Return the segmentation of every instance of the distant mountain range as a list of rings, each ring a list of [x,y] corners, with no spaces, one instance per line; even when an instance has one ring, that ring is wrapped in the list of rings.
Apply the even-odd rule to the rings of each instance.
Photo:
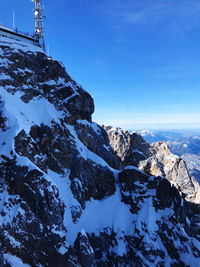
[[[187,132],[159,131],[141,130],[143,131],[139,131],[139,132],[146,141],[150,143],[163,141],[167,141],[168,144],[172,152],[177,155],[181,157],[186,163],[189,170],[191,170],[195,169],[200,170],[200,133],[195,133],[195,135],[191,135]]]
[[[183,137],[184,139],[184,134],[182,132],[166,131],[158,131],[146,130],[142,130],[140,131],[136,131],[149,143],[164,141],[177,141],[182,139]]]
[[[182,139],[175,141],[173,141],[169,140],[168,142],[170,147],[173,152],[174,153],[180,156],[184,154],[191,154],[200,155],[200,136],[189,136],[191,137],[186,137]]]

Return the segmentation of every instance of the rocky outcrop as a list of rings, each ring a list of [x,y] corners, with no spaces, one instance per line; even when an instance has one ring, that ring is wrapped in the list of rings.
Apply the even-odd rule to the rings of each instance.
[[[0,187],[1,215],[1,219],[3,222],[0,227],[0,240],[2,240],[1,247],[1,253],[11,253],[14,255],[20,255],[20,257],[23,261],[32,265],[37,266],[39,261],[44,266],[48,265],[52,266],[58,262],[67,263],[66,259],[59,252],[60,248],[67,250],[65,238],[67,231],[63,224],[64,206],[59,197],[59,193],[57,187],[45,179],[44,174],[35,169],[30,171],[27,166],[21,166],[17,164],[15,155],[12,159],[3,156],[0,165],[0,178],[1,176]]]
[[[70,247],[66,239],[68,232],[65,212],[73,224],[77,223],[86,207],[86,202],[92,198],[99,200],[113,194],[116,189],[114,175],[109,165],[117,167],[118,159],[111,149],[105,131],[95,123],[91,123],[91,116],[94,110],[93,98],[72,80],[66,72],[64,67],[59,62],[48,59],[44,53],[18,50],[13,47],[2,46],[0,55],[2,64],[0,66],[1,77],[0,82],[0,127],[1,144],[0,177],[1,191],[0,200],[1,206],[0,211],[3,224],[0,223],[0,238],[3,242],[0,250],[5,254],[11,254],[19,257],[24,262],[34,266],[69,266],[73,255],[76,263],[84,261],[84,256],[77,257],[77,249],[72,248],[72,253],[67,252]],[[81,244],[86,238],[78,236],[82,256],[85,253]],[[62,189],[66,192],[61,196]],[[13,218],[11,214],[13,209],[14,211]],[[9,217],[8,221],[2,219]],[[62,184],[66,185],[64,190]],[[67,201],[69,197],[71,204]]]
[[[107,133],[104,129],[93,122],[92,124],[87,123],[87,121],[78,121],[75,125],[75,129],[79,138],[87,148],[102,158],[112,167],[116,169],[119,169],[121,165],[121,161],[120,156],[116,155],[110,145],[109,140]]]
[[[32,126],[28,134],[22,129],[15,138],[15,142],[14,144],[16,153],[21,156],[27,157],[31,161],[38,167],[45,172],[49,169],[57,173],[64,174],[64,168],[69,168],[72,164],[78,154],[72,137],[69,131],[66,127],[62,127],[56,123],[52,123],[51,127],[43,124],[39,126]]]
[[[121,167],[127,166],[128,165],[132,165],[137,166],[141,160],[142,160],[146,159],[149,155],[149,144],[146,142],[144,140],[141,136],[135,133],[131,133],[127,130],[125,131],[120,128],[113,128],[110,126],[103,126],[105,125],[101,126],[105,129],[108,135],[111,147],[112,147],[116,154],[121,160]]]
[[[185,162],[179,157],[173,154],[170,150],[166,142],[157,142],[150,145],[144,141],[144,139],[139,135],[135,133],[131,133],[128,131],[124,131],[119,128],[113,128],[109,126],[103,126],[107,132],[109,137],[110,144],[117,155],[121,158],[122,166],[132,165],[137,167],[146,173],[151,175],[165,177],[180,190],[184,197],[188,200],[196,203],[200,203],[197,186],[196,185],[196,190],[192,180],[188,172]]]
[[[192,180],[192,182],[195,188],[196,195],[196,199],[199,204],[200,196],[200,170],[196,169],[192,169],[188,171],[190,172],[189,173]]]
[[[74,244],[74,247],[76,251],[76,255],[78,255],[78,258],[81,266],[86,267],[90,266],[93,267],[97,267],[96,260],[95,261],[94,251],[90,243],[89,239],[84,230],[82,230],[78,235],[76,240]]]
[[[64,66],[57,61],[49,58],[43,52],[34,53],[30,51],[28,53],[21,50],[16,50],[11,47],[6,47],[2,46],[3,53],[0,57],[5,59],[8,63],[0,66],[0,72],[4,74],[4,78],[0,80],[0,86],[4,87],[9,93],[13,94],[17,92],[21,92],[21,99],[26,103],[28,103],[36,98],[41,97],[45,98],[64,114],[63,119],[68,122],[77,120],[78,119],[86,119],[91,121],[91,116],[94,111],[94,105],[92,97],[72,80],[65,70]]]
[[[165,143],[158,143],[151,146],[143,140],[141,136],[116,128],[102,127],[90,120],[94,109],[92,97],[69,77],[61,63],[48,58],[39,48],[22,46],[18,44],[3,44],[0,40],[0,266],[21,266],[25,263],[29,266],[70,267],[84,266],[91,267],[98,266],[198,266],[200,256],[199,215],[199,205],[193,203],[193,185],[182,160],[172,154]]]
[[[150,150],[152,156],[147,159],[147,160],[140,162],[139,167],[143,170],[152,175],[161,176],[165,177],[181,191],[188,201],[197,202],[198,204],[200,199],[196,198],[196,193],[195,188],[187,169],[185,162],[179,157],[173,154],[170,150],[166,142],[158,142],[152,144]]]
[[[130,167],[120,172],[119,177],[120,190],[122,197],[122,201],[130,207],[130,211],[137,216],[134,235],[130,235],[126,236],[128,255],[133,255],[133,260],[137,266],[149,266],[150,262],[157,265],[166,266],[168,256],[172,259],[171,265],[184,266],[184,261],[179,255],[180,245],[175,245],[174,241],[180,233],[182,242],[181,249],[189,254],[190,248],[189,241],[187,235],[181,231],[180,225],[188,225],[185,228],[188,233],[192,230],[188,222],[196,219],[187,212],[186,205],[181,198],[178,191],[167,179],[159,177],[150,177],[135,168],[130,168]],[[173,206],[173,212],[166,213],[162,211],[171,210]],[[146,204],[148,206],[145,213],[143,209]],[[144,258],[137,251],[142,251]],[[131,267],[131,257],[128,261]],[[156,236],[154,235],[156,231]]]
[[[8,129],[7,122],[7,118],[4,116],[3,111],[4,107],[4,103],[0,95],[0,127],[2,131],[6,131],[7,127]]]

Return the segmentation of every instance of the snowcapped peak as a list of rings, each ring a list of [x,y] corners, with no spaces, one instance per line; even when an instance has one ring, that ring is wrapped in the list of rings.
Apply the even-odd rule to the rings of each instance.
[[[45,53],[39,48],[28,45],[18,44],[14,43],[8,44],[4,42],[0,42],[0,47],[1,51],[0,56],[0,93],[2,98],[6,98],[7,108],[11,114],[12,113],[19,117],[23,117],[28,123],[40,124],[43,120],[49,124],[50,120],[58,121],[58,119],[71,120],[84,119],[91,120],[91,114],[93,113],[94,109],[93,101],[89,94],[73,81],[67,73],[63,65],[53,59],[49,60]],[[22,119],[22,124],[25,124]]]
[[[72,80],[61,63],[47,57],[44,52],[22,43],[4,43],[0,39],[0,233],[0,237],[3,242],[0,253],[0,265],[23,266],[112,266],[152,265],[167,266],[182,266],[187,265],[198,266],[200,245],[197,237],[199,233],[199,221],[196,216],[199,212],[199,207],[193,203],[194,188],[183,162],[179,157],[172,155],[166,143],[158,143],[151,146],[140,135],[124,130],[107,126],[102,127],[91,121],[94,106],[93,99],[82,87]],[[185,196],[189,192],[191,196],[189,205]]]

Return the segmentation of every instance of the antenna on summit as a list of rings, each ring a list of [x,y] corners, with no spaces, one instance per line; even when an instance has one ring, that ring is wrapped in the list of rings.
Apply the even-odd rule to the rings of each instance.
[[[44,37],[43,22],[43,18],[42,14],[43,8],[42,10],[41,0],[32,0],[32,2],[35,2],[35,8],[34,12],[35,18],[35,33],[34,35],[36,39],[37,39],[41,46],[44,51],[45,51],[45,44]]]

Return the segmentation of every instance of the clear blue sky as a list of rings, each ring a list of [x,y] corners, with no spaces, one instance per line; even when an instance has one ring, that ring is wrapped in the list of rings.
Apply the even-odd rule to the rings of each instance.
[[[64,63],[69,74],[93,96],[96,108],[93,119],[99,123],[109,124],[129,128],[153,128],[157,127],[162,128],[200,128],[200,0],[194,0],[55,0],[43,0],[46,18],[44,23],[46,44],[50,46],[50,54]],[[1,0],[0,5],[0,22],[12,26],[12,12],[15,11],[16,25],[20,30],[33,32],[34,20],[32,10],[35,4],[29,0]]]

